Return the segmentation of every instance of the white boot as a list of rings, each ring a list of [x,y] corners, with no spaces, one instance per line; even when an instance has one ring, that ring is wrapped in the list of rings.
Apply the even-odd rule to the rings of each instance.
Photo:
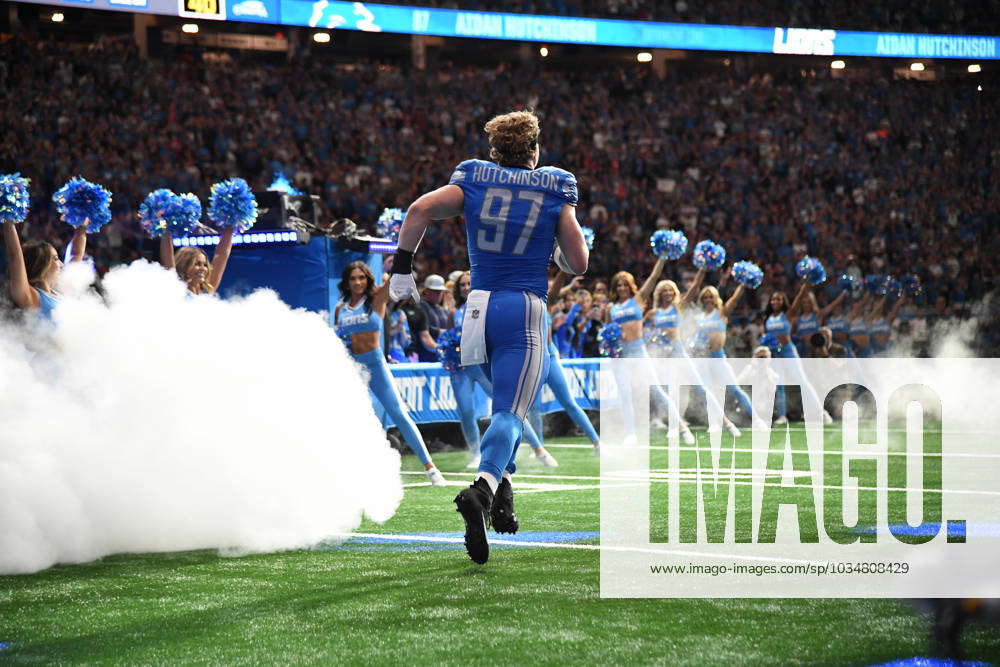
[[[435,467],[430,469],[426,470],[426,474],[432,486],[445,486],[446,482],[443,476],[439,470]]]
[[[536,452],[535,456],[544,466],[551,467],[558,467],[558,463],[554,457],[546,451],[543,450],[542,452]]]

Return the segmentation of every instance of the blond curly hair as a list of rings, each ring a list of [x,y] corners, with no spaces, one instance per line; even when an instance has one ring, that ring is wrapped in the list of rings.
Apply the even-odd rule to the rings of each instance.
[[[503,166],[525,166],[530,164],[540,133],[539,119],[531,111],[515,111],[496,116],[487,122],[484,128],[490,143],[490,159]]]

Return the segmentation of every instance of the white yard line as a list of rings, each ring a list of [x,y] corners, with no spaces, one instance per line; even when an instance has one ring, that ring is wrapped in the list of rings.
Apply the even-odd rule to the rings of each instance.
[[[639,553],[663,556],[681,556],[691,558],[731,559],[739,560],[773,562],[799,564],[824,564],[828,561],[814,561],[797,559],[729,554],[687,551],[683,550],[611,545],[523,541],[492,537],[489,541],[491,545],[504,544],[526,547],[547,548],[558,548],[593,551],[601,551],[627,553]],[[463,544],[465,538],[398,534],[363,533],[344,533],[332,535],[334,537],[348,539],[354,537],[389,540],[403,542],[411,542]]]
[[[538,479],[608,482],[635,482],[639,484],[652,483],[665,483],[671,481],[695,481],[694,472],[661,472],[650,470],[651,476],[644,478],[642,471],[628,471],[619,476],[602,476],[539,474],[528,474],[516,473],[515,479]],[[920,493],[926,490],[919,487],[890,487],[883,489],[879,487],[867,487],[836,485],[824,485],[812,484],[812,488],[821,489],[846,490],[871,490],[902,491]],[[927,488],[927,492],[948,494],[967,495],[1000,496],[1000,491],[953,489],[935,490]],[[733,479],[732,485],[766,485],[756,481],[746,481]],[[451,473],[442,471],[442,475],[463,475],[467,480],[469,472],[457,472]],[[423,471],[400,471],[404,475],[425,475]],[[428,481],[420,485],[430,485]],[[449,486],[457,484],[449,483]]]
[[[923,453],[918,451],[908,452],[856,451],[843,451],[843,456],[865,456],[872,457],[882,455],[897,456],[923,457]],[[972,458],[995,459],[1000,458],[1000,454],[949,452],[943,452],[939,454],[928,456],[938,456],[944,458]],[[558,448],[575,449],[594,449],[592,444],[550,444],[546,443],[544,448],[549,449]],[[726,448],[726,450],[741,453],[766,452],[770,451],[768,447],[759,448]],[[647,450],[670,450],[671,446],[657,445],[641,446],[635,445],[628,448],[632,450],[638,449]],[[707,448],[694,446],[678,445],[678,451],[693,451]],[[614,451],[618,448],[614,445],[603,445],[607,451]]]
[[[536,493],[588,490],[598,490],[602,488],[602,484],[589,484],[585,485],[569,484],[536,484],[531,482],[517,485],[517,495]],[[640,486],[645,482],[633,482],[605,484],[604,487],[618,488]],[[433,485],[428,481],[403,484],[403,488],[429,487]],[[446,486],[459,487],[463,488],[469,486],[467,481],[446,481]]]

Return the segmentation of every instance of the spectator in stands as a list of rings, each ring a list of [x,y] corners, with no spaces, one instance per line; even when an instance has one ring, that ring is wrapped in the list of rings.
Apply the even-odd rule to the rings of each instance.
[[[437,362],[436,341],[438,336],[450,326],[450,315],[440,304],[446,288],[444,279],[440,275],[430,274],[424,281],[421,293],[422,298],[419,304],[411,304],[403,306],[410,328],[411,344],[411,351],[417,355],[419,362]]]
[[[406,350],[411,347],[411,340],[407,318],[399,302],[389,304],[385,320],[385,352],[388,363],[400,363],[409,361]]]
[[[808,357],[815,358],[826,358],[830,356],[830,351],[832,344],[832,334],[829,328],[824,327],[809,336],[808,343]]]

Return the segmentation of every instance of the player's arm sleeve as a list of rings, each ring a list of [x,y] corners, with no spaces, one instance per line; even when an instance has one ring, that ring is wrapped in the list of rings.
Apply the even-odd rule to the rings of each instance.
[[[459,186],[465,192],[470,179],[472,170],[476,163],[476,160],[466,160],[456,166],[449,180],[449,184]]]
[[[566,203],[575,206],[578,204],[578,192],[577,183],[575,175],[567,171],[563,171],[563,176],[561,186],[561,195]]]

